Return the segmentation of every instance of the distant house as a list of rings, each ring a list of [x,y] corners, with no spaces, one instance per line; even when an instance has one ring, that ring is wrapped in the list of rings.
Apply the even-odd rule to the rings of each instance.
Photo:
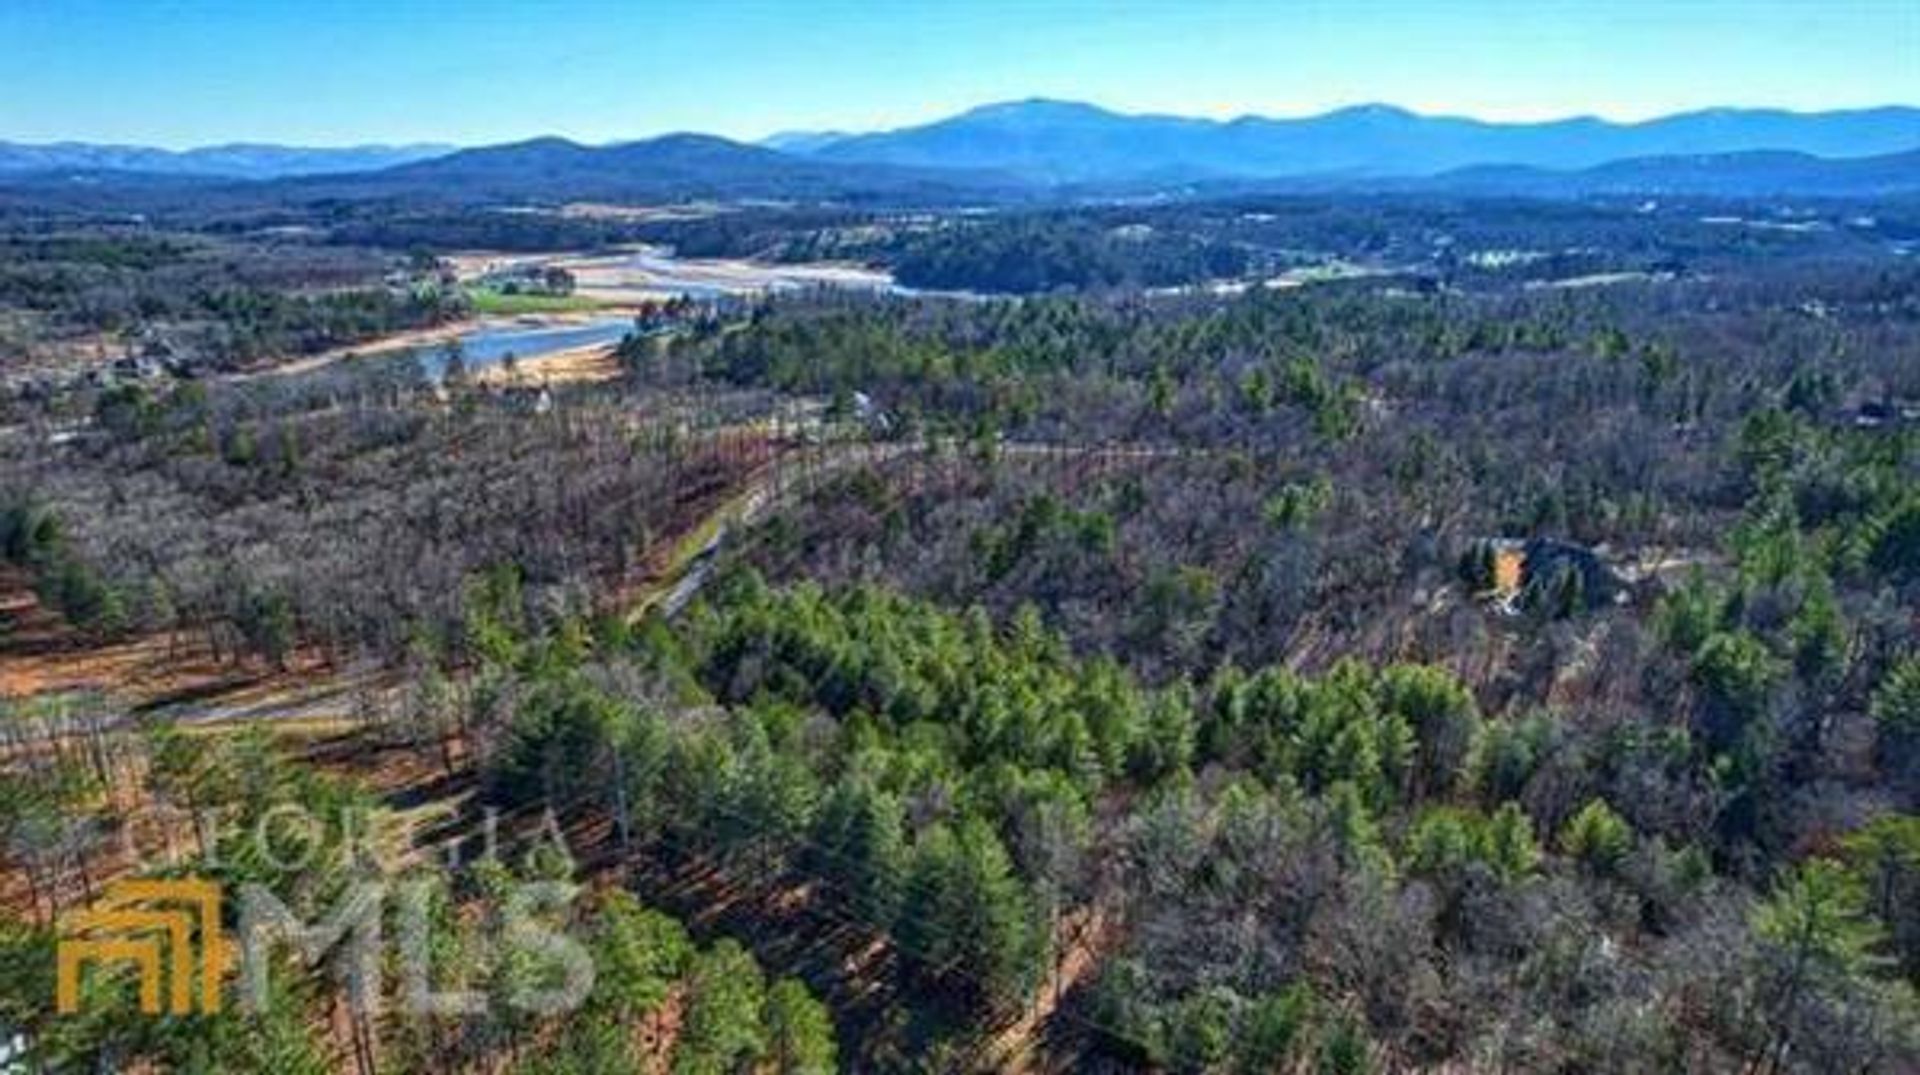
[[[477,281],[480,285],[510,295],[549,296],[563,297],[573,294],[576,281],[572,273],[563,268],[532,262],[519,262],[500,267],[490,267]]]
[[[1876,429],[1888,426],[1920,422],[1920,402],[1909,400],[1883,400],[1861,402],[1851,413],[1851,424],[1858,429]]]
[[[877,434],[886,434],[893,429],[893,418],[865,391],[854,391],[850,398],[851,418],[866,427],[869,432]]]
[[[1493,543],[1492,556],[1492,588],[1497,594],[1516,594],[1523,588],[1525,557],[1523,542],[1499,540]]]
[[[1577,579],[1580,593],[1589,607],[1624,600],[1627,595],[1627,583],[1598,550],[1581,545],[1549,539],[1531,539],[1523,547],[1523,591],[1567,584],[1568,579]]]
[[[1600,551],[1583,545],[1546,538],[1521,539],[1493,538],[1480,541],[1466,561],[1469,577],[1511,614],[1525,608],[1551,608],[1566,613],[1626,600],[1630,589],[1625,578],[1609,564]]]
[[[546,415],[556,410],[556,400],[549,386],[543,382],[537,385],[514,384],[495,381],[485,381],[478,387],[506,411],[519,414]]]
[[[166,366],[158,358],[147,355],[137,355],[119,359],[113,363],[113,372],[122,379],[141,380],[152,380],[162,377],[168,372]]]

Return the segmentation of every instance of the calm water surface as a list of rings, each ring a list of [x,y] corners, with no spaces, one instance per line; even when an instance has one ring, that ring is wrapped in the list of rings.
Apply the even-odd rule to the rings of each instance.
[[[632,319],[620,316],[554,325],[489,324],[461,334],[458,338],[463,362],[470,371],[498,364],[511,355],[520,360],[532,359],[556,352],[584,346],[615,344],[632,328]],[[445,342],[408,348],[428,375],[437,379],[443,373],[449,353]]]

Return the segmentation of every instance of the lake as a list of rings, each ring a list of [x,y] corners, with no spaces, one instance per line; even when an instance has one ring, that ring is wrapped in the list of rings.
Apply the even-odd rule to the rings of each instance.
[[[632,319],[626,316],[609,316],[590,320],[540,325],[487,323],[457,336],[464,364],[470,371],[498,364],[511,355],[518,359],[530,359],[580,347],[615,344],[634,327]],[[408,347],[386,354],[413,353],[428,376],[438,379],[444,371],[449,346],[443,342]]]

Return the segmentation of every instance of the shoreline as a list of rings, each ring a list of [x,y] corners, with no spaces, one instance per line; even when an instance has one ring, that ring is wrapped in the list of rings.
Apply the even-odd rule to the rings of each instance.
[[[488,315],[469,317],[425,328],[407,330],[349,346],[338,347],[258,370],[238,374],[242,378],[306,374],[324,368],[349,357],[368,358],[441,343],[474,332],[505,328],[558,328],[616,317],[630,318],[641,312],[638,306],[610,304],[591,310],[519,315]],[[522,366],[538,360],[529,358],[521,361]]]
[[[470,376],[474,383],[502,387],[531,388],[554,384],[600,383],[618,378],[622,372],[612,344],[586,344],[516,361],[511,371],[502,363],[491,363],[472,372]]]

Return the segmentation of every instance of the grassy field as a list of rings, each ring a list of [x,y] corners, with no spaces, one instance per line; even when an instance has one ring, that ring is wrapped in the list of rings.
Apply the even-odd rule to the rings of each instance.
[[[593,297],[577,295],[562,296],[519,294],[508,294],[486,288],[467,288],[467,295],[476,314],[485,315],[502,315],[513,316],[530,314],[572,312],[596,309],[607,304]]]

